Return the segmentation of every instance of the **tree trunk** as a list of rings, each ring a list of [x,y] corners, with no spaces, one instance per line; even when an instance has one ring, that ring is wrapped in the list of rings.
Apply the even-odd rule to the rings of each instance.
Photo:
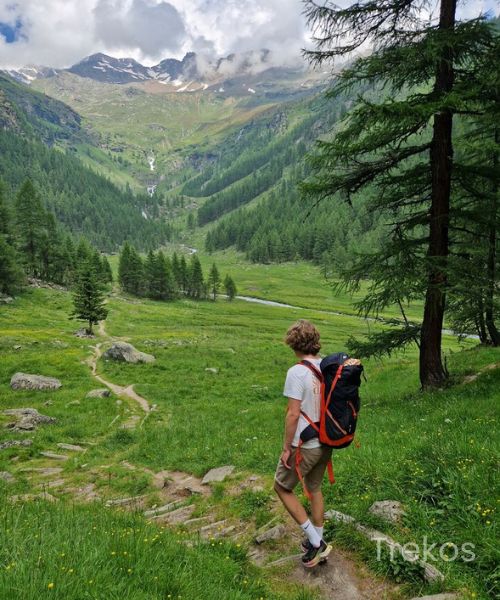
[[[496,266],[496,233],[497,211],[497,190],[495,185],[494,193],[490,217],[489,230],[487,272],[488,282],[485,302],[486,302],[485,318],[486,324],[491,340],[493,346],[498,347],[500,344],[500,334],[495,324],[494,317],[494,305]],[[495,172],[497,172],[498,166],[498,156],[496,151],[493,158],[493,163],[495,167]],[[499,129],[495,127],[495,142],[498,144],[500,136]]]
[[[453,149],[452,144],[452,133],[453,113],[446,109],[434,114],[433,135],[430,152],[430,161],[432,182],[429,235],[429,244],[427,253],[428,265],[428,277],[421,336],[420,359],[420,379],[422,388],[438,387],[444,383],[447,377],[447,372],[443,365],[441,354],[442,329],[445,305],[445,295],[447,260],[449,249],[449,214]],[[444,46],[437,68],[434,90],[437,99],[452,90],[454,82],[453,59],[453,49],[449,46]],[[455,23],[456,0],[441,0],[439,28],[445,34],[453,30]]]

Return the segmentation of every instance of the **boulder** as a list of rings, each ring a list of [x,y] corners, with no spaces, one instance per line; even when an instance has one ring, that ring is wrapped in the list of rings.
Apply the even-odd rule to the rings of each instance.
[[[109,389],[105,388],[101,389],[97,389],[89,391],[86,395],[86,398],[105,398],[110,397],[111,393]]]
[[[282,538],[286,533],[286,528],[282,525],[277,525],[260,534],[255,538],[255,542],[259,545],[267,541],[272,540],[276,540]]]
[[[16,416],[19,420],[6,426],[15,430],[34,430],[38,424],[51,424],[56,422],[55,418],[46,416],[40,413],[36,409],[30,408],[22,408],[18,409],[8,409],[3,411],[3,414]]]
[[[204,476],[201,483],[204,485],[214,482],[222,482],[227,477],[234,471],[235,467],[231,465],[227,465],[229,466],[225,466],[212,469],[208,472]]]
[[[15,390],[58,390],[62,385],[58,379],[39,375],[22,373],[18,372],[13,375],[10,382],[11,388]]]
[[[377,501],[373,503],[369,509],[369,512],[387,521],[395,523],[399,522],[404,515],[406,514],[401,503],[397,501],[387,500],[382,501]]]
[[[106,359],[120,361],[131,363],[150,363],[155,361],[155,356],[138,351],[135,347],[128,343],[124,342],[116,342],[102,355]]]
[[[212,367],[208,367],[204,369],[206,370],[205,371],[210,373],[217,374],[218,374],[219,370],[216,368]]]
[[[15,301],[14,300],[12,297],[2,294],[0,294],[0,304],[10,304]]]
[[[23,446],[27,447],[32,445],[33,441],[31,439],[27,439],[25,440],[8,440],[4,442],[0,443],[0,450],[18,446]]]

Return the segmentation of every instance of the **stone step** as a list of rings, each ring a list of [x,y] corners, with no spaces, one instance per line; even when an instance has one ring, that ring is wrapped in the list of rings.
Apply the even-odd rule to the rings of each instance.
[[[69,459],[69,456],[55,453],[47,451],[41,451],[40,454],[41,455],[47,458],[55,460],[59,460],[64,461]]]
[[[76,445],[64,443],[57,443],[57,446],[62,449],[65,450],[77,452],[84,452],[87,450],[80,445]]]

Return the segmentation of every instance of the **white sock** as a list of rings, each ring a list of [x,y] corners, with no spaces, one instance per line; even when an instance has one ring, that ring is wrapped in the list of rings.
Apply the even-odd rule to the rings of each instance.
[[[305,523],[301,524],[301,527],[307,537],[309,541],[313,546],[317,548],[321,545],[321,538],[316,530],[314,526],[309,519]]]
[[[315,525],[314,526],[314,527],[321,539],[323,539],[324,528],[323,526],[319,527]]]

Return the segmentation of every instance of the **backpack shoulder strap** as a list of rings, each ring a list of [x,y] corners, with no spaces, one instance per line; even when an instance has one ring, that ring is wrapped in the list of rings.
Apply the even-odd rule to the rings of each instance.
[[[324,382],[324,378],[322,373],[321,370],[310,362],[306,360],[303,360],[297,363],[306,367],[315,375],[318,380],[322,383]]]

